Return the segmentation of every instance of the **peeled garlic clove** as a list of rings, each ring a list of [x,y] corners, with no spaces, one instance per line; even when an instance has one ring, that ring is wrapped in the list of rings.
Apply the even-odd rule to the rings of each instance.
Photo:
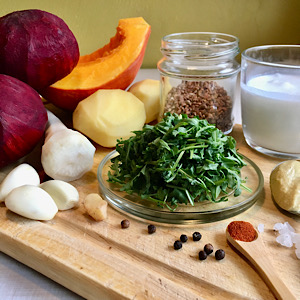
[[[72,185],[66,182],[59,180],[50,180],[41,184],[40,187],[41,188],[47,192],[52,198],[56,204],[58,208],[58,210],[65,210],[73,208],[78,202],[79,200],[79,194],[76,188]]]
[[[100,197],[101,196],[95,193],[90,193],[92,194],[87,195],[84,200],[84,206],[87,212],[91,217],[97,221],[101,221],[107,218],[107,202]]]
[[[58,210],[58,209],[54,201],[48,193],[39,187],[30,185],[24,185],[14,189],[6,196],[5,200],[5,204],[7,208],[15,213],[27,218],[35,220],[49,220],[53,219]]]
[[[5,178],[2,182],[0,186],[0,202],[3,202],[6,196],[15,188],[24,185],[31,185],[38,186],[40,183],[40,179],[38,174],[36,170],[31,166],[29,164],[23,163],[18,166],[11,171]]]

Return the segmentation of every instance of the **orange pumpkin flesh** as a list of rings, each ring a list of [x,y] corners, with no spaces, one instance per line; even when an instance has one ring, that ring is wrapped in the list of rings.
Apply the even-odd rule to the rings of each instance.
[[[119,22],[116,35],[111,39],[109,44],[88,55],[81,56],[77,65],[69,75],[42,91],[41,93],[44,98],[58,107],[72,111],[75,109],[78,103],[99,89],[125,89],[131,84],[140,68],[142,63],[150,33],[150,27],[142,17],[136,18],[121,19]]]

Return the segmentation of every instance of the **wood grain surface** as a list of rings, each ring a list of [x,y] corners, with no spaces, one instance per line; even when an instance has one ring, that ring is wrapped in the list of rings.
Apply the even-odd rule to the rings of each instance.
[[[101,222],[95,222],[86,213],[82,204],[73,210],[59,212],[52,221],[44,222],[29,220],[8,211],[3,203],[0,206],[0,250],[10,256],[43,274],[82,296],[88,299],[241,299],[274,299],[275,297],[251,264],[227,243],[225,231],[228,224],[235,219],[251,222],[255,227],[262,222],[265,226],[265,230],[261,235],[267,255],[279,276],[296,298],[300,300],[300,260],[296,259],[295,248],[285,248],[275,242],[276,235],[273,229],[275,223],[288,221],[300,234],[300,217],[281,211],[272,200],[269,185],[269,175],[274,166],[281,161],[259,154],[246,145],[240,125],[236,125],[232,133],[236,139],[239,151],[254,161],[261,169],[265,179],[264,189],[255,205],[241,214],[232,218],[214,223],[189,226],[178,226],[163,224],[156,224],[157,232],[149,236],[146,226],[151,222],[136,219],[119,212],[108,206],[108,218]],[[80,179],[71,183],[79,190],[81,202],[86,194],[98,192],[98,187],[96,175],[98,165],[102,158],[112,150],[97,146],[93,169]],[[217,262],[212,255],[202,262],[198,258],[198,253],[207,242],[213,244],[215,250],[220,248],[226,251],[225,259]],[[189,239],[178,252],[173,249],[173,242],[185,233]],[[24,160],[35,165],[39,165],[39,148]],[[198,242],[193,242],[191,236],[194,231],[200,231],[203,238]],[[121,229],[120,222],[126,217],[132,222],[128,229]],[[11,169],[12,165],[0,170],[0,182]],[[59,117],[70,123],[70,115],[63,115],[59,113]]]

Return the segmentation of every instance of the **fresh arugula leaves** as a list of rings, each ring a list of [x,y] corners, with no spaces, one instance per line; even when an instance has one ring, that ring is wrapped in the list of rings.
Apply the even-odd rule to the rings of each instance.
[[[233,137],[225,135],[213,125],[197,117],[189,118],[185,115],[180,115],[167,113],[162,121],[154,125],[145,125],[142,130],[133,132],[135,135],[126,140],[118,140],[116,151],[120,154],[112,159],[111,171],[108,172],[108,181],[122,185],[120,189],[130,194],[136,193],[144,199],[152,200],[162,207],[167,207],[171,210],[175,210],[179,203],[192,205],[196,202],[207,200],[214,202],[228,201],[227,195],[230,190],[234,190],[234,196],[240,195],[244,181],[240,176],[240,169],[246,165],[241,156],[236,150],[236,142]]]

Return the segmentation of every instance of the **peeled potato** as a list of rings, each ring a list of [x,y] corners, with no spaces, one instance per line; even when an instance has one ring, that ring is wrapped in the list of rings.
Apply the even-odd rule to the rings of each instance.
[[[300,161],[290,160],[291,161],[286,161],[278,165],[272,172],[270,176],[270,185],[272,194],[275,201],[282,209],[292,212],[300,212]]]
[[[118,89],[112,90],[99,90],[79,103],[73,114],[73,127],[100,145],[106,147],[115,147],[118,139],[127,139],[133,135],[132,131],[141,130],[145,124],[146,116],[144,105],[138,98],[131,93]]]
[[[160,84],[159,80],[146,79],[135,83],[130,87],[129,91],[133,94],[143,102],[145,106],[146,116],[146,123],[152,122],[153,121],[157,119],[159,113],[160,107]]]

